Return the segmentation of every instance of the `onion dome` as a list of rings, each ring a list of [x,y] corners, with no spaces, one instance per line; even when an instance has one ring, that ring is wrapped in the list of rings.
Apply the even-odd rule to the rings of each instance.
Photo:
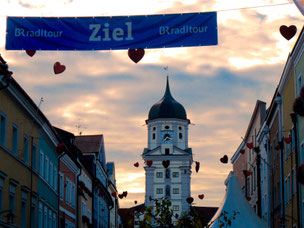
[[[189,121],[187,118],[186,112],[183,106],[172,97],[169,86],[169,80],[167,75],[167,81],[165,94],[164,94],[163,98],[153,105],[149,111],[148,120],[151,120],[161,118],[172,118],[181,119]]]

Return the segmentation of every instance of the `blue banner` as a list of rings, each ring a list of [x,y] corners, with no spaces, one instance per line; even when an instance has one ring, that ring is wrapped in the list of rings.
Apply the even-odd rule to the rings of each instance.
[[[218,41],[217,28],[217,16],[216,12],[208,12],[206,13],[173,14],[138,16],[91,17],[7,17],[6,50],[108,50],[148,48],[183,47],[217,45]]]

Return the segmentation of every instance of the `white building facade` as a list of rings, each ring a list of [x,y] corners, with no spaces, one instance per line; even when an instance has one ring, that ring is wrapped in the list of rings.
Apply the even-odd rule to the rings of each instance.
[[[173,98],[170,92],[168,77],[167,79],[166,91],[163,98],[152,106],[149,112],[149,116],[146,122],[148,129],[148,146],[144,150],[142,156],[145,162],[146,183],[145,206],[153,206],[154,202],[153,199],[159,199],[164,198],[169,199],[172,203],[172,208],[175,214],[182,215],[184,211],[189,210],[190,206],[186,199],[191,196],[190,184],[191,176],[191,166],[193,162],[192,149],[188,147],[188,128],[190,121],[187,117],[184,107]]]

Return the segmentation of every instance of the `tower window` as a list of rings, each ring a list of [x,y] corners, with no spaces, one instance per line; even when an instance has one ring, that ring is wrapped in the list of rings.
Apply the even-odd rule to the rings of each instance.
[[[179,205],[173,205],[173,211],[179,211]]]
[[[166,179],[169,179],[170,177],[170,170],[168,169],[166,169]]]
[[[165,128],[166,129],[170,129],[170,126],[166,125]]]
[[[161,188],[157,188],[156,190],[156,194],[163,194],[163,189]]]
[[[156,136],[155,138],[155,133],[152,134],[152,139],[155,140]]]
[[[179,139],[182,139],[183,138],[183,134],[181,133],[179,133]]]
[[[156,174],[156,178],[163,178],[163,173],[161,172],[157,172]]]
[[[180,126],[177,128],[180,130],[182,130],[182,127]]]
[[[177,178],[179,177],[179,172],[172,172],[172,177]]]
[[[165,154],[168,155],[170,154],[170,149],[169,148],[165,148]]]
[[[153,127],[152,130],[155,131],[156,129],[156,127]]]
[[[173,194],[179,194],[179,188],[173,188]]]
[[[170,196],[170,185],[166,185],[166,196]]]

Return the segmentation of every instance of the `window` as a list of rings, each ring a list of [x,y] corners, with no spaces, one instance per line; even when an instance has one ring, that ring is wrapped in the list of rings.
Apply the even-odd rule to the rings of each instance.
[[[161,172],[157,172],[156,175],[157,178],[163,178],[163,173]]]
[[[152,139],[155,140],[156,136],[154,132],[152,135]]]
[[[26,228],[27,226],[27,193],[23,191],[22,190],[21,198],[22,196],[21,205],[21,228]]]
[[[58,180],[57,169],[58,168],[54,167],[54,175],[53,173],[54,177],[54,188],[57,192],[57,184]]]
[[[302,73],[300,73],[298,77],[298,92],[297,90],[298,95],[300,95],[300,91],[302,86]]]
[[[179,133],[179,139],[183,139],[183,134],[181,133]]]
[[[75,197],[76,199],[75,194],[75,184],[72,184],[71,187],[71,204],[74,208],[75,206]]]
[[[170,154],[170,149],[169,148],[165,148],[165,154],[168,155]]]
[[[168,130],[169,128],[170,130],[170,126],[166,125],[164,128]]]
[[[54,182],[54,177],[53,172],[54,174],[53,164],[54,163],[50,162],[49,175],[49,182],[52,187],[54,185],[53,180]]]
[[[49,160],[47,156],[45,156],[45,179],[48,183],[49,179]]]
[[[35,228],[36,226],[36,203],[37,199],[33,197],[32,199],[31,208],[31,228]]]
[[[1,177],[0,180],[0,211],[4,210],[3,209],[3,193],[4,181]],[[0,222],[2,219],[2,214],[0,214]]]
[[[63,200],[64,190],[64,177],[62,173],[59,173],[60,179],[59,181],[60,195],[61,200]]]
[[[166,185],[166,196],[170,196],[170,185]]]
[[[41,202],[39,202],[39,206],[38,217],[38,227],[43,227],[43,206]]]
[[[53,227],[56,228],[57,228],[57,216],[55,212],[53,214]]]
[[[15,214],[15,202],[16,186],[14,184],[10,184],[9,189],[9,208],[12,212],[13,213]]]
[[[179,205],[173,205],[173,211],[179,211]]]
[[[180,125],[178,128],[181,132],[182,128]]]
[[[163,189],[161,188],[157,188],[156,190],[156,194],[163,194]]]
[[[284,194],[285,200],[285,204],[287,204],[288,200],[288,194],[289,196],[288,192],[288,188],[287,177],[284,182],[284,192],[285,190]]]
[[[70,191],[69,190],[70,186],[69,188],[70,183],[69,185],[69,181],[66,177],[66,199],[65,199],[67,204],[69,203],[70,195]]]
[[[166,179],[170,179],[170,169],[167,168],[166,171]]]
[[[291,179],[289,174],[287,181],[288,181],[288,200],[291,200],[291,193],[292,195],[291,190]]]
[[[44,206],[44,227],[47,228],[48,228],[48,219],[47,208],[48,207]]]
[[[27,135],[24,135],[23,140],[23,158],[24,162],[28,164],[29,156],[29,139]]]
[[[37,170],[37,146],[34,144],[32,144],[32,156],[31,154],[32,158],[32,168],[35,170]]]
[[[86,203],[84,202],[82,202],[82,215],[85,216],[87,215],[86,208]]]
[[[12,152],[16,157],[18,153],[18,127],[14,124],[13,123],[12,132]]]
[[[173,188],[173,194],[179,194],[179,188]]]
[[[178,178],[179,176],[179,172],[172,172],[172,177],[174,178]]]
[[[52,223],[53,220],[52,217],[52,212],[50,208],[48,211],[48,220],[49,218],[48,224],[49,224],[48,228],[51,228],[52,226],[53,221]]]
[[[40,152],[39,161],[39,171],[41,176],[44,177],[44,154],[41,150]]]
[[[155,131],[156,129],[156,127],[153,127],[152,130]]]
[[[5,146],[6,144],[6,115],[4,113],[0,112],[0,145]]]

